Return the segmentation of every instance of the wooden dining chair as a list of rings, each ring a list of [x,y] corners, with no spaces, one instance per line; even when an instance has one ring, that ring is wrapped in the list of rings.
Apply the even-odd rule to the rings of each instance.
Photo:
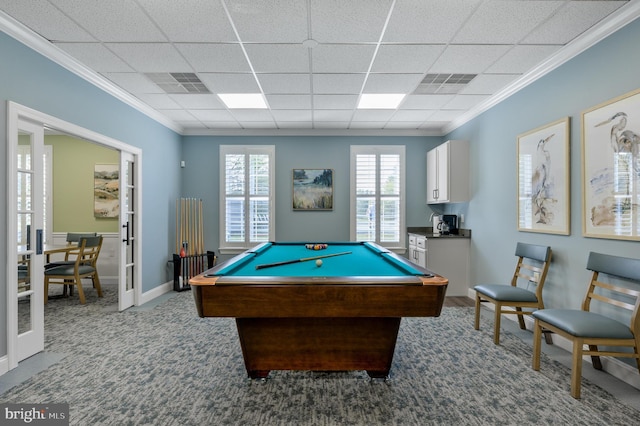
[[[600,356],[635,358],[638,370],[640,373],[640,259],[627,258],[591,252],[588,259],[587,269],[593,272],[581,309],[543,309],[532,313],[535,320],[534,328],[532,369],[538,371],[540,367],[541,343],[541,329],[552,331],[572,342],[572,356],[571,394],[576,399],[580,398],[581,389],[582,355],[590,355],[594,369],[602,370]],[[629,325],[622,322],[624,317],[629,317]],[[588,350],[584,350],[584,345],[588,346]]]
[[[489,302],[495,304],[494,327],[494,344],[499,345],[501,314],[513,314],[517,315],[520,328],[526,330],[524,316],[532,313],[531,309],[544,309],[542,292],[551,259],[552,252],[551,248],[547,246],[528,244],[519,242],[516,247],[515,255],[519,258],[510,284],[481,284],[474,287],[476,292],[475,305],[475,329],[479,331],[481,302]],[[552,343],[549,335],[545,334],[548,343]]]
[[[95,237],[85,237],[81,239],[78,247],[69,251],[68,259],[73,260],[73,264],[63,264],[45,269],[45,279],[44,292],[47,297],[48,293],[49,284],[57,284],[73,286],[77,286],[80,303],[84,304],[86,300],[82,285],[82,278],[91,278],[93,283],[99,297],[102,297],[102,291],[97,270],[97,261],[102,244],[103,236],[97,236]],[[46,305],[48,297],[45,298]]]

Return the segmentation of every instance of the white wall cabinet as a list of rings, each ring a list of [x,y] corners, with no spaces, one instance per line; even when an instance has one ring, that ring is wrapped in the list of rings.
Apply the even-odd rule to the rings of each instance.
[[[441,237],[439,238],[428,238],[426,251],[427,257],[427,265],[429,270],[448,279],[449,283],[446,292],[446,296],[468,296],[469,284],[469,262],[470,238]]]
[[[465,202],[469,201],[469,147],[467,141],[457,141],[448,141],[427,152],[427,204],[433,204],[444,203]]]

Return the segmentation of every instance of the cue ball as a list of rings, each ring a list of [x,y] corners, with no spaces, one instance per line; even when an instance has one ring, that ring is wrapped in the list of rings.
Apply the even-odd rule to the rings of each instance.
[[[323,262],[321,259],[317,259],[319,260],[316,260],[316,264],[318,267],[322,266]]]

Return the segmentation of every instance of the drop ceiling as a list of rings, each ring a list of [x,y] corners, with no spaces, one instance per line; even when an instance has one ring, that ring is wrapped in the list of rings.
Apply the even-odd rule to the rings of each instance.
[[[4,31],[181,134],[409,134],[442,135],[484,111],[639,16],[637,1],[411,0],[276,0],[272,1],[240,0],[0,0],[0,26]],[[268,109],[228,109],[217,95],[225,93],[259,93],[265,97]],[[361,94],[402,93],[406,96],[397,109],[357,109]]]

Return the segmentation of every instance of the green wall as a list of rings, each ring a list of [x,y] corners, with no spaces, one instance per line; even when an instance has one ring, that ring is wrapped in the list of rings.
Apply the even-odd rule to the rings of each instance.
[[[94,195],[93,191],[94,181],[94,164],[119,164],[119,155],[118,151],[104,147],[66,135],[46,135],[45,140],[45,145],[51,145],[53,150],[53,180],[52,184],[53,206],[53,232],[118,232],[118,218],[94,218]]]

